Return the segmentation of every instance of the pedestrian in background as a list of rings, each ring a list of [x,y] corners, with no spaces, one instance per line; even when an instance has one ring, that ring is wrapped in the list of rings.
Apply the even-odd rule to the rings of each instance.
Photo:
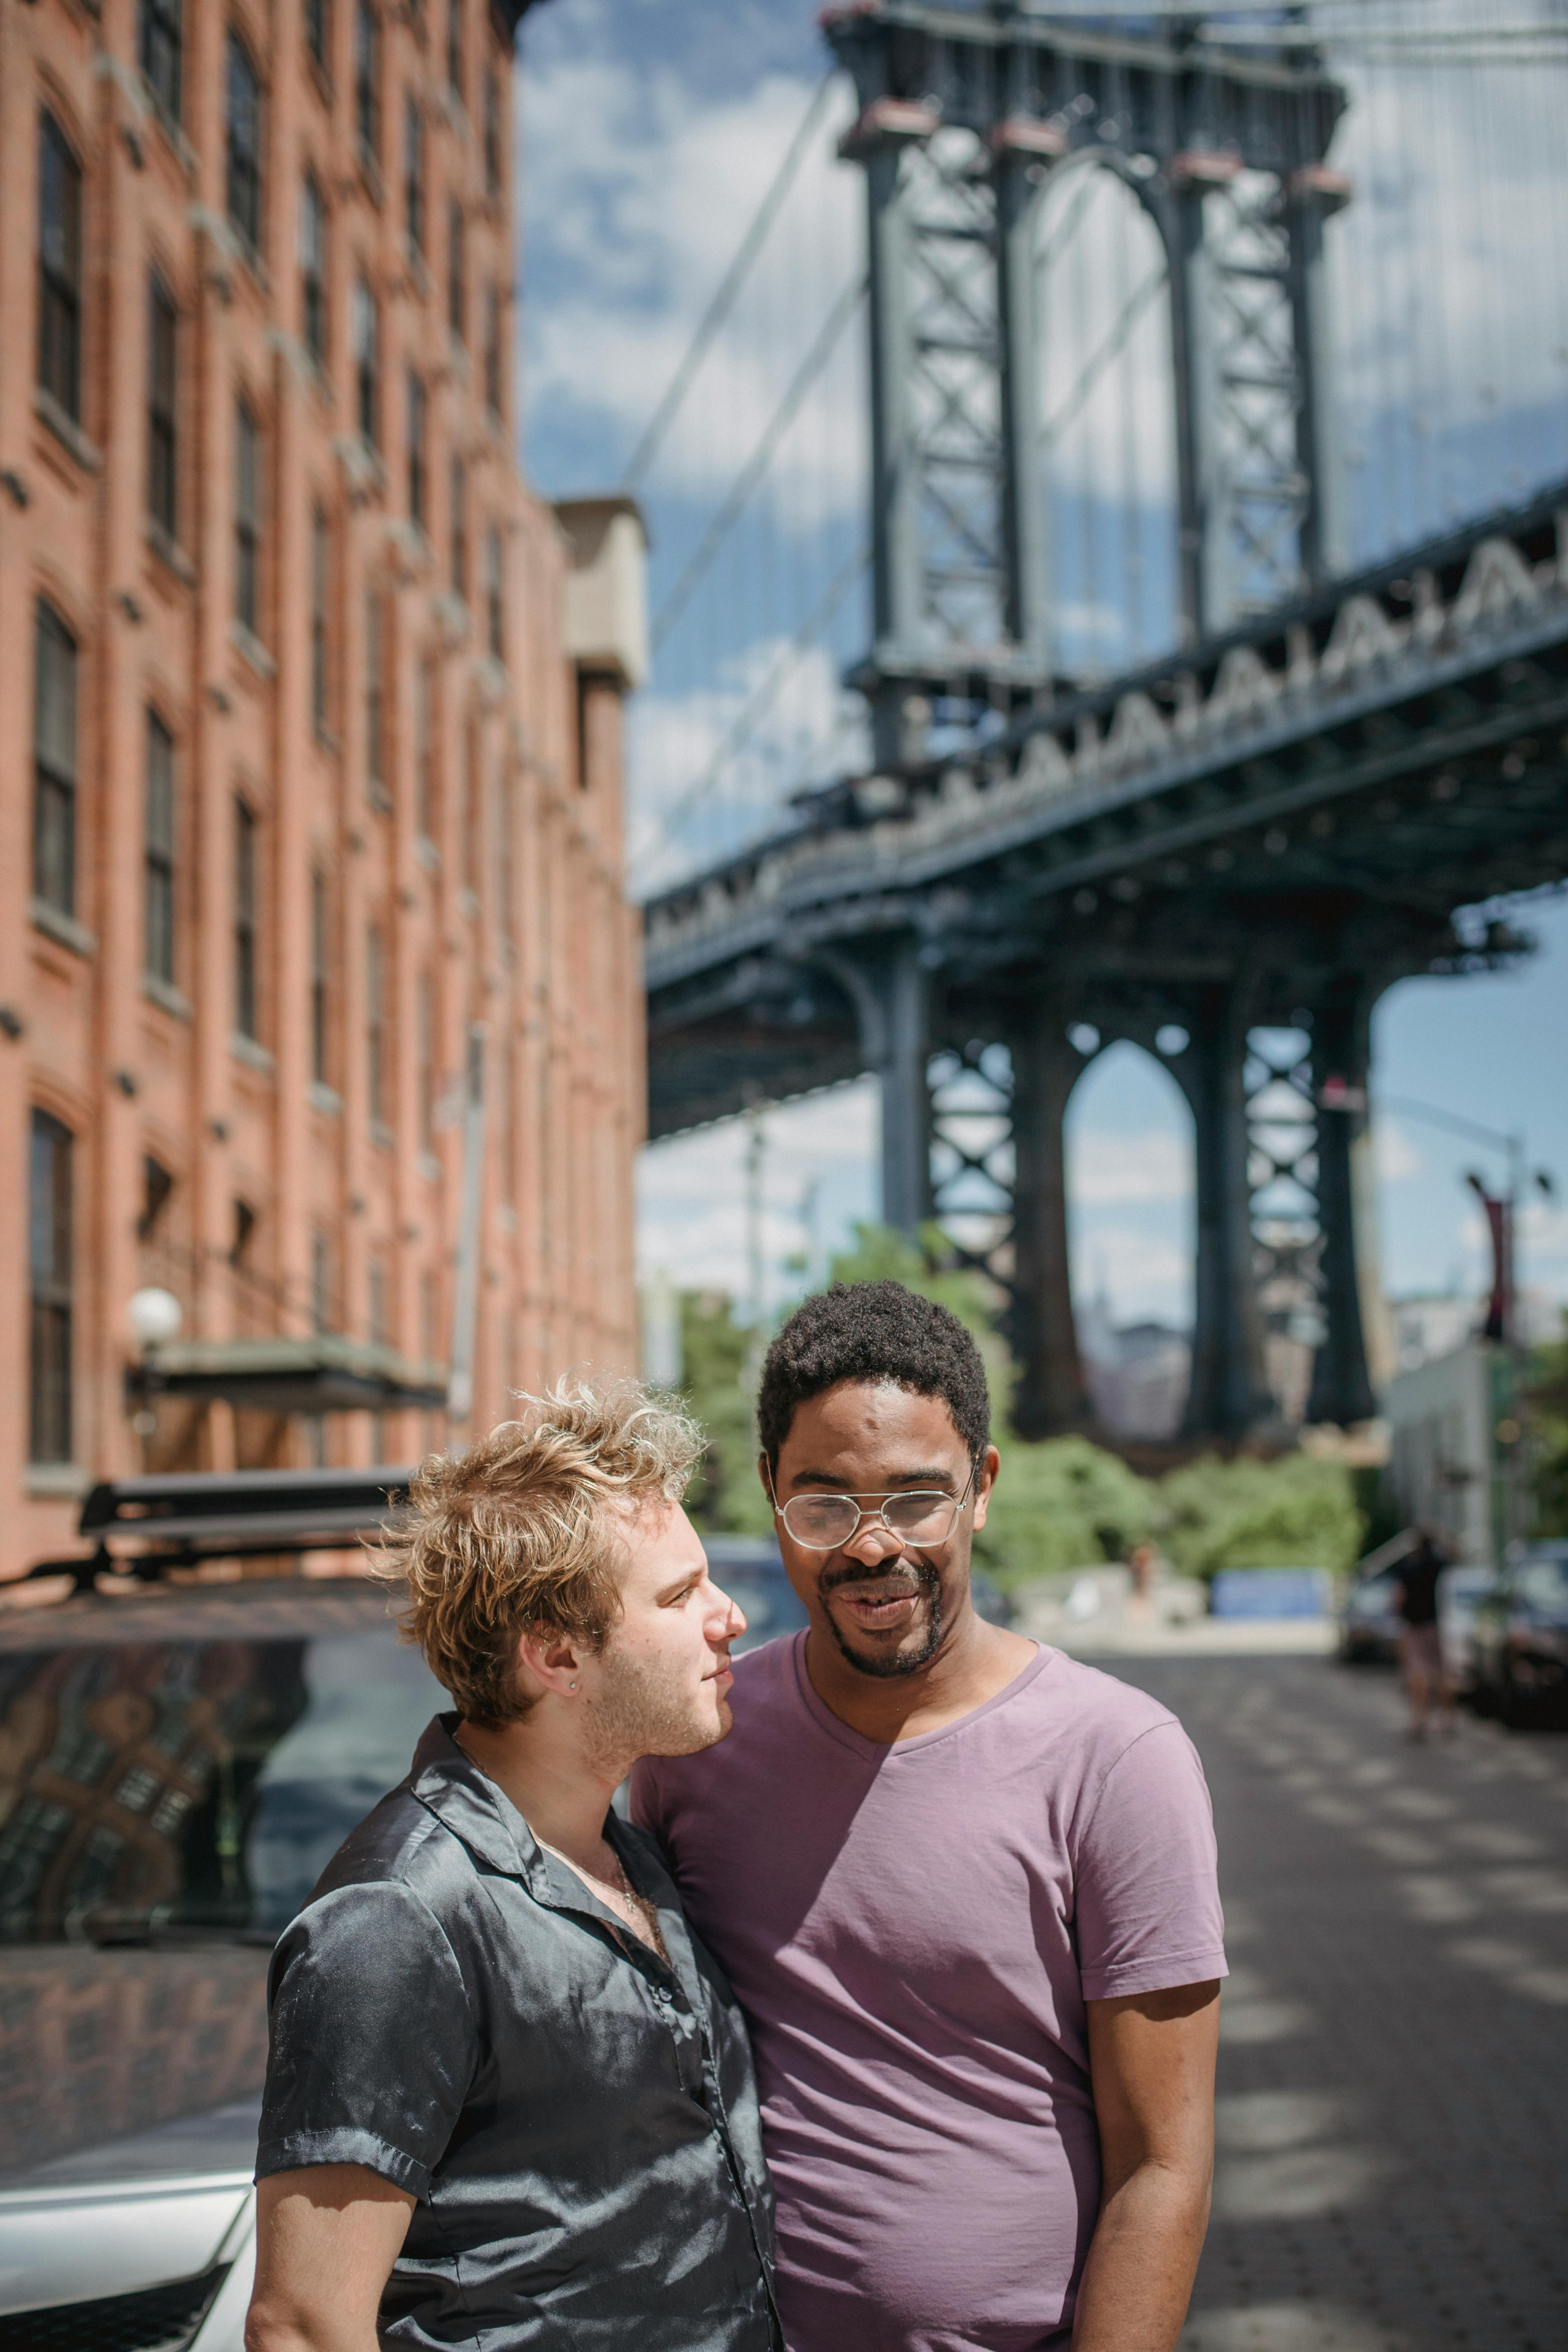
[[[1401,1623],[1400,1662],[1409,1712],[1407,1737],[1415,1742],[1425,1742],[1435,1701],[1438,1728],[1449,1734],[1457,1727],[1454,1696],[1443,1660],[1438,1619],[1437,1583],[1447,1560],[1433,1529],[1424,1525],[1415,1529],[1414,1543],[1398,1568],[1393,1608]]]

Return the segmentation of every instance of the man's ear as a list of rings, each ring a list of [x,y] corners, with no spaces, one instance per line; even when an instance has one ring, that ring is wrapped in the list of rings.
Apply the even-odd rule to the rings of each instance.
[[[757,1460],[757,1467],[760,1483],[771,1504],[776,1506],[770,1465],[765,1452],[760,1452]]]
[[[535,1699],[548,1691],[569,1696],[580,1682],[580,1655],[578,1648],[563,1633],[544,1629],[524,1632],[518,1639],[518,1666],[524,1691]]]
[[[993,1445],[987,1447],[976,1473],[973,1528],[977,1532],[986,1522],[990,1496],[1001,1466],[999,1451]]]

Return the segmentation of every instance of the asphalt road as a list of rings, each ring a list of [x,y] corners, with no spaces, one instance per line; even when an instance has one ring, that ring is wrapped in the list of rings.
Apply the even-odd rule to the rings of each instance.
[[[1232,1973],[1223,2008],[1215,2215],[1182,2347],[1197,2352],[1568,2352],[1568,1736],[1510,1736],[1465,1717],[1452,1744],[1409,1747],[1393,1676],[1301,1657],[1119,1659],[1096,1662],[1152,1693],[1180,1714],[1202,1753],[1215,1801]]]

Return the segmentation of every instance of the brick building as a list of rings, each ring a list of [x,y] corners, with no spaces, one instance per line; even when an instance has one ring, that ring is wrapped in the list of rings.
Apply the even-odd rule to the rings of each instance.
[[[549,509],[521,482],[513,460],[510,51],[521,0],[0,0],[0,1318],[11,1365],[0,1386],[0,1573],[70,1544],[74,1496],[89,1478],[140,1469],[395,1459],[501,1416],[507,1393],[577,1361],[634,1360],[631,1169],[643,1116],[637,941],[622,888],[621,698],[642,665],[641,526],[622,500]],[[131,1329],[129,1302],[152,1288],[180,1301],[179,1330]]]

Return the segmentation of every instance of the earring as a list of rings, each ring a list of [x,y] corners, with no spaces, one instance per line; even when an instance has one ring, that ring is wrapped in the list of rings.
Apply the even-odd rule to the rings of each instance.
[[[574,1681],[568,1685],[572,1691],[575,1691],[578,1687],[578,1684]]]

